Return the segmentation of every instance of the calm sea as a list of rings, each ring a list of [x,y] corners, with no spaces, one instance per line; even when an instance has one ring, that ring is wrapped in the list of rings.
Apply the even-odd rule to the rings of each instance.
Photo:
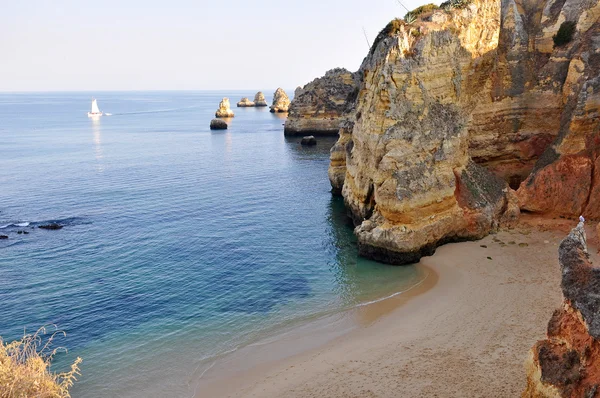
[[[350,308],[409,288],[424,277],[416,267],[390,267],[359,258],[342,201],[331,196],[327,174],[329,151],[334,139],[320,139],[316,147],[306,148],[283,136],[284,116],[270,114],[267,109],[234,108],[236,115],[227,131],[212,132],[207,128],[221,98],[226,95],[234,102],[255,92],[95,92],[101,110],[114,114],[93,121],[86,116],[93,93],[0,94],[0,233],[10,238],[0,241],[0,335],[7,341],[47,324],[54,324],[68,335],[55,341],[70,351],[57,357],[57,370],[80,355],[82,375],[73,390],[73,397],[190,397],[203,370],[216,356],[277,333],[278,330]],[[52,221],[65,225],[61,231],[47,231],[35,227]]]

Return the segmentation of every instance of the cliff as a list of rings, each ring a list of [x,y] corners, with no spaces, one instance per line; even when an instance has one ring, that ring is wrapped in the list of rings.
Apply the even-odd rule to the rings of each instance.
[[[322,77],[314,80],[303,87],[296,90],[294,98],[290,105],[288,117],[286,121],[284,131],[285,135],[338,135],[341,119],[347,105],[348,101],[357,89],[354,75],[345,69],[338,68],[329,71]]]
[[[587,250],[585,230],[581,221],[561,243],[559,249],[559,261],[562,274],[561,286],[564,298],[563,306],[555,311],[548,324],[547,339],[537,342],[532,349],[526,365],[527,373],[527,387],[522,397],[549,397],[597,397],[600,391],[600,270],[591,264]]]
[[[529,0],[474,0],[463,2],[461,7],[427,11],[411,24],[395,19],[379,34],[359,71],[359,92],[352,106],[356,109],[343,120],[338,143],[332,148],[329,175],[334,192],[341,193],[355,223],[361,254],[397,265],[416,260],[444,242],[479,238],[516,218],[520,207],[525,210],[547,214],[600,217],[600,171],[597,167],[599,145],[597,68],[600,63],[598,25],[599,1]],[[576,21],[575,33],[570,41],[555,47],[553,38],[565,21]]]

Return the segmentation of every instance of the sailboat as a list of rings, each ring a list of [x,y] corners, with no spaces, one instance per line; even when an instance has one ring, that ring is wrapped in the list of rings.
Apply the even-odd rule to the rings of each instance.
[[[104,114],[99,110],[97,103],[97,101],[96,99],[92,99],[91,112],[89,112],[87,113],[88,117],[92,117],[101,116]]]

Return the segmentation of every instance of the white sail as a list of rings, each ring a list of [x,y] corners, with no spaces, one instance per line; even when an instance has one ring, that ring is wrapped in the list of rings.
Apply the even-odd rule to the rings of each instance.
[[[93,114],[100,113],[100,111],[97,104],[97,100],[95,99],[93,99],[91,109],[91,113]]]

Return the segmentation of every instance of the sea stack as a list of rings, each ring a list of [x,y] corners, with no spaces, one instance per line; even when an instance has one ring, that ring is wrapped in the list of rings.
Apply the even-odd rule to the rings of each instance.
[[[230,102],[228,98],[223,98],[219,105],[219,109],[216,111],[215,116],[218,118],[229,118],[234,117],[234,113],[233,112],[230,108]]]
[[[528,398],[551,397],[597,397],[598,389],[600,385],[600,270],[592,264],[588,255],[584,223],[580,222],[560,244],[558,252],[562,279],[561,286],[564,298],[562,305],[555,310],[548,324],[546,339],[537,342],[531,350],[526,364],[527,378],[527,387],[521,397]]]
[[[270,108],[270,112],[275,113],[284,113],[288,111],[290,104],[290,100],[288,96],[282,88],[278,88],[274,94],[273,103]]]
[[[265,98],[263,93],[259,91],[259,92],[255,95],[254,100],[255,107],[267,107],[268,105]]]
[[[339,131],[343,115],[349,106],[349,100],[353,100],[358,89],[357,80],[354,74],[343,68],[339,68],[328,71],[323,77],[314,80],[303,87],[298,87],[289,108],[289,114],[285,124],[284,133],[288,136],[304,135],[308,134],[337,136]]]
[[[228,127],[227,123],[224,120],[220,119],[212,119],[210,123],[210,129],[213,130],[226,130]]]
[[[237,107],[255,107],[255,103],[249,100],[249,98],[245,97],[243,98],[242,98],[240,102],[237,103]]]

